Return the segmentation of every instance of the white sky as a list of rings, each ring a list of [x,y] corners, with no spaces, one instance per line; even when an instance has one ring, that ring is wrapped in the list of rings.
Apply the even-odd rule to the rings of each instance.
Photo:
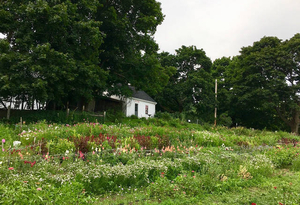
[[[155,39],[159,46],[161,51],[165,51],[174,54],[176,49],[180,48],[182,45],[189,46],[194,45],[199,49],[203,49],[212,60],[226,56],[226,57],[239,55],[240,48],[251,45],[265,36],[275,36],[284,40],[292,38],[296,33],[300,33],[300,0],[158,0],[161,4],[162,9],[165,19],[162,24],[158,27],[155,35]]]

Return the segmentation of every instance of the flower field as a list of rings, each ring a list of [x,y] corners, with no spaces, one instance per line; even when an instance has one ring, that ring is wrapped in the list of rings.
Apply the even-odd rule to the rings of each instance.
[[[300,161],[299,154],[300,150],[299,137],[283,132],[275,132],[261,131],[242,128],[208,127],[203,127],[199,125],[183,124],[179,127],[169,126],[160,126],[150,123],[140,124],[129,122],[121,124],[79,123],[72,125],[49,124],[45,123],[8,125],[0,124],[0,130],[2,145],[0,155],[0,204],[193,204],[300,204]]]

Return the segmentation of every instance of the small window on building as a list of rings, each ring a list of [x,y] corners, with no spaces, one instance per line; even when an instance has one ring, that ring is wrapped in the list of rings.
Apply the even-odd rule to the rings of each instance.
[[[146,105],[145,108],[145,114],[148,114],[148,105]]]

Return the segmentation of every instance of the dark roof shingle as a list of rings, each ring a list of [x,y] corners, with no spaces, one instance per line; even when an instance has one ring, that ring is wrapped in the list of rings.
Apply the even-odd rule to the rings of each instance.
[[[133,86],[130,86],[130,89],[132,89],[133,93],[132,97],[141,99],[153,102],[157,103],[156,102],[153,98],[152,98],[145,92],[141,90],[137,91],[136,90]]]

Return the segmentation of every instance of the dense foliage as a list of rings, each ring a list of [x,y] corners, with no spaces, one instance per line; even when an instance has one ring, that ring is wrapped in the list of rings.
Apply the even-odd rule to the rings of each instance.
[[[198,49],[194,46],[187,47],[183,45],[180,49],[176,50],[176,54],[174,55],[167,53],[161,53],[159,56],[161,63],[164,66],[174,67],[177,71],[170,78],[168,85],[157,95],[154,97],[158,102],[159,109],[173,113],[176,112],[185,113],[190,117],[197,117],[200,119],[208,121],[210,118],[210,114],[213,110],[214,104],[214,94],[212,82],[211,67],[212,64],[210,60],[202,49]]]
[[[221,112],[227,112],[233,119],[237,123],[241,125],[263,129],[265,127],[275,130],[288,128],[292,133],[298,133],[299,122],[299,75],[300,35],[297,34],[289,40],[283,41],[275,37],[265,37],[251,46],[242,48],[240,55],[231,59],[225,58],[214,61],[214,67],[215,76],[219,78],[220,82],[220,97],[219,104]]]
[[[109,91],[110,94],[118,94],[131,95],[130,90],[125,85],[130,84],[139,88],[143,88],[151,94],[156,94],[168,80],[170,72],[161,66],[156,56],[158,47],[153,38],[156,28],[163,20],[160,4],[154,0],[142,1],[133,0],[119,1],[72,1],[68,0],[56,1],[37,0],[15,1],[9,0],[0,2],[0,33],[5,34],[6,38],[0,40],[0,92],[1,100],[11,101],[12,97],[22,102],[26,102],[32,109],[34,100],[43,103],[47,103],[49,110],[57,107],[65,108],[80,101],[85,104],[94,97],[101,96],[104,90]]]
[[[194,122],[213,122],[213,109],[216,105],[218,109],[218,117],[217,121],[220,125],[233,126],[237,125],[260,129],[266,128],[270,130],[285,130],[298,134],[300,120],[299,115],[300,110],[299,97],[300,34],[297,34],[289,40],[283,41],[275,37],[264,37],[259,41],[250,46],[242,48],[239,55],[232,58],[226,57],[216,60],[211,64],[204,51],[192,46],[188,47],[183,46],[177,50],[175,56],[168,53],[161,53],[159,57],[162,65],[175,67],[177,71],[170,79],[168,85],[155,98],[158,102],[158,108],[162,111],[171,112],[176,117],[176,112],[188,119],[194,119]],[[218,93],[216,99],[214,93],[214,79],[217,79],[218,85]]]

